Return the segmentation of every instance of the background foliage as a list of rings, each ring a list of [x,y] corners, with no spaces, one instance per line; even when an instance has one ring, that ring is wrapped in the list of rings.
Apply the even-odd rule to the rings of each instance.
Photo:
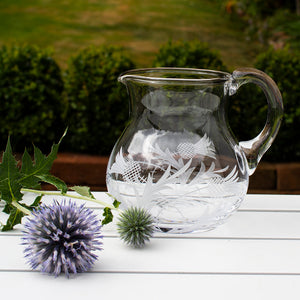
[[[60,68],[52,57],[51,51],[32,46],[10,47],[12,48],[3,47],[0,51],[0,140],[1,149],[4,149],[9,134],[13,135],[13,143],[16,151],[24,151],[24,145],[30,148],[33,143],[38,144],[41,149],[46,148],[60,137],[64,131],[62,121],[65,108],[65,103],[62,97],[64,86]]]
[[[68,105],[68,110],[66,122],[69,127],[69,131],[66,140],[66,149],[78,152],[82,152],[94,154],[109,154],[115,142],[123,130],[128,116],[128,99],[125,88],[121,84],[117,82],[117,77],[124,71],[134,68],[134,64],[129,57],[125,55],[123,50],[119,47],[107,46],[101,47],[92,47],[84,49],[71,59],[67,70],[65,82],[66,82],[65,89]]]
[[[289,1],[281,0],[222,0],[222,2],[228,15],[230,15],[231,19],[240,21],[243,25],[244,31],[248,39],[252,41],[256,40],[265,45],[270,45],[277,49],[283,47],[286,43],[290,44],[292,48],[299,50],[300,46],[299,36],[300,38],[300,0],[294,0]]]
[[[284,105],[284,115],[282,125],[277,138],[267,154],[266,158],[270,161],[296,161],[300,160],[300,142],[298,129],[300,124],[300,107],[299,103],[300,95],[300,87],[299,83],[300,73],[300,52],[292,52],[286,49],[276,51],[271,49],[266,52],[259,55],[255,64],[255,67],[267,73],[278,85],[278,87],[282,94]],[[264,110],[266,111],[266,106]]]
[[[90,0],[42,1],[2,0],[0,7],[0,45],[5,45],[0,52],[0,133],[2,150],[10,132],[15,151],[23,151],[24,145],[31,147],[33,142],[43,149],[48,150],[54,140],[58,140],[65,128],[69,125],[69,132],[61,147],[64,151],[73,151],[85,153],[108,154],[126,124],[128,113],[126,89],[117,83],[116,78],[120,73],[133,67],[166,66],[209,68],[232,71],[237,67],[253,66],[264,71],[274,79],[283,95],[285,114],[282,126],[277,139],[265,156],[264,160],[288,161],[299,160],[299,144],[297,134],[299,123],[299,100],[300,1],[266,0],[173,0],[144,2],[132,0],[110,0],[103,2]],[[246,85],[229,102],[229,122],[238,140],[246,140],[254,137],[263,126],[266,118],[266,108],[265,97],[258,88]],[[12,46],[17,41],[38,44],[40,48],[33,46]],[[44,48],[51,44],[55,49],[55,53]],[[86,48],[90,43],[96,46]],[[266,50],[271,46],[274,50]],[[262,54],[256,59],[258,53]]]
[[[185,67],[192,68],[213,69],[217,70],[226,71],[227,68],[224,64],[219,53],[208,46],[208,44],[195,40],[187,42],[188,41],[174,41],[176,42],[170,40],[169,42],[161,46],[155,58],[153,65],[155,67]]]
[[[269,150],[264,156],[264,160],[273,161],[300,161],[300,142],[298,130],[300,123],[300,108],[299,104],[300,90],[299,80],[300,76],[300,52],[292,52],[288,49],[276,50],[270,48],[269,50],[259,55],[255,63],[256,68],[265,72],[276,82],[283,98],[284,108],[284,115],[279,133],[276,139]],[[241,87],[237,95],[233,96],[231,101],[229,115],[230,115],[229,122],[233,131],[239,140],[247,140],[256,136],[263,127],[267,114],[267,105],[263,92],[255,86],[247,85]]]
[[[117,82],[118,74],[135,67],[134,63],[122,48],[113,46],[91,47],[84,49],[70,59],[68,67],[63,76],[60,69],[48,50],[43,50],[33,46],[2,48],[0,52],[0,84],[1,142],[6,144],[7,134],[12,134],[16,151],[23,151],[25,145],[29,147],[34,143],[48,151],[54,141],[58,141],[65,128],[69,127],[68,133],[61,146],[63,151],[108,155],[126,125],[128,117],[128,98],[125,87]],[[271,161],[297,161],[300,157],[300,147],[297,129],[300,123],[300,110],[298,102],[300,95],[300,53],[287,48],[282,50],[268,50],[256,58],[255,67],[269,74],[277,84],[283,96],[285,111],[282,127],[276,140],[263,159]],[[259,88],[246,85],[240,88],[240,92],[229,99],[229,123],[238,140],[245,140],[255,137],[263,127],[266,117],[267,109],[265,97]],[[159,49],[153,65],[158,66],[181,66],[199,68],[227,69],[217,52],[211,49],[205,44],[195,41],[187,42],[179,41],[175,42],[169,41]]]

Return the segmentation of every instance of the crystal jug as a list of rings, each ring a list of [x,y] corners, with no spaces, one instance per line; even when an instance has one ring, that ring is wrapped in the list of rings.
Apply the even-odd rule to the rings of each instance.
[[[160,232],[181,233],[209,230],[224,222],[239,207],[247,192],[249,177],[255,170],[262,156],[272,143],[279,129],[283,112],[283,107],[281,95],[274,81],[263,72],[250,68],[239,68],[231,74],[219,71],[183,68],[151,68],[131,70],[119,76],[119,81],[126,85],[130,98],[130,122],[112,151],[107,168],[107,191],[120,201],[124,207],[137,206],[145,208],[153,216],[155,228]],[[249,141],[237,142],[228,125],[226,110],[228,100],[240,86],[250,82],[256,84],[264,91],[268,105],[267,119],[263,129],[258,136]]]

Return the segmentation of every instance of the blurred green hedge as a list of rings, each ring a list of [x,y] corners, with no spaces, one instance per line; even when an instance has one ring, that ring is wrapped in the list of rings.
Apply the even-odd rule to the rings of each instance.
[[[266,158],[270,161],[296,161],[300,160],[300,140],[299,136],[300,116],[300,52],[291,52],[287,49],[277,50],[270,49],[270,50],[258,56],[255,67],[265,72],[277,83],[278,87],[282,94],[284,105],[284,115],[281,127],[277,138],[267,154]]]
[[[66,150],[85,153],[106,155],[110,153],[116,141],[119,137],[124,129],[128,116],[129,109],[126,88],[117,81],[117,77],[124,71],[135,68],[134,64],[121,48],[110,46],[105,46],[101,47],[90,47],[81,51],[75,56],[71,58],[67,71],[65,79],[65,91],[68,102],[68,111],[66,120],[69,127],[68,135],[65,138]]]
[[[162,45],[157,54],[153,64],[154,67],[182,67],[191,68],[212,69],[224,71],[227,69],[222,60],[218,52],[211,49],[208,45],[197,40],[187,42],[183,41],[170,41],[163,45]]]
[[[3,47],[0,51],[0,141],[1,149],[3,149],[6,143],[8,135],[11,133],[15,151],[23,151],[25,146],[32,147],[32,143],[38,144],[41,149],[46,149],[55,140],[57,140],[63,131],[63,125],[62,121],[65,108],[65,104],[62,97],[64,86],[60,68],[51,56],[53,54],[48,50],[40,49],[34,46],[16,46],[11,48]]]
[[[280,91],[281,91],[284,105],[284,115],[279,133],[271,147],[264,156],[264,160],[271,161],[284,162],[300,160],[300,141],[299,137],[300,115],[300,106],[299,102],[300,96],[300,52],[292,52],[288,49],[278,50],[270,49],[256,58],[255,68],[263,71],[269,75],[277,84]],[[229,117],[229,122],[233,131],[237,136],[239,140],[246,140],[257,135],[262,128],[266,119],[267,111],[267,106],[265,97],[260,89],[246,85],[240,89],[240,92],[232,98],[230,105]]]
[[[1,146],[3,150],[8,134],[12,135],[14,151],[23,151],[25,146],[29,147],[34,143],[48,152],[53,142],[58,140],[67,126],[70,128],[61,146],[61,151],[103,155],[108,155],[127,123],[129,100],[124,86],[116,81],[119,74],[136,66],[122,48],[110,46],[85,48],[70,59],[67,69],[63,74],[48,50],[40,49],[34,46],[16,46],[11,48],[3,47],[0,51],[0,128]],[[300,96],[300,54],[287,50],[270,50],[260,55],[255,63],[255,67],[269,74],[277,84],[283,96],[285,111],[283,122],[279,134],[271,148],[264,157],[264,160],[275,161],[298,161],[300,157],[300,148],[298,134],[300,111],[298,100]],[[267,109],[265,97],[258,88],[245,85],[240,88],[239,93],[229,99],[229,123],[238,140],[247,140],[257,135],[264,125]],[[169,42],[159,49],[153,64],[155,66],[171,66],[227,70],[218,53],[199,41],[183,42]]]

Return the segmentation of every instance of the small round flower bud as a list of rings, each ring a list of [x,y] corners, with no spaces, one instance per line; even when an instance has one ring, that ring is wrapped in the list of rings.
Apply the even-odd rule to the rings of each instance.
[[[153,220],[151,216],[145,209],[141,208],[134,207],[130,207],[122,213],[120,214],[119,219],[117,225],[117,229],[120,235],[120,238],[127,244],[137,248],[142,247],[149,241],[152,236],[154,231]]]

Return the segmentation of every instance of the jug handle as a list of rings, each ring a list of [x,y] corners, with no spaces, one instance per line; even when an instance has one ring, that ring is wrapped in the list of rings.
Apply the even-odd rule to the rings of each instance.
[[[263,129],[254,139],[239,142],[239,146],[244,152],[248,162],[248,174],[252,175],[264,153],[266,152],[273,142],[278,132],[283,115],[283,105],[281,93],[275,83],[268,75],[261,71],[253,68],[237,68],[232,74],[228,88],[229,88],[229,95],[233,95],[239,87],[247,83],[253,83],[259,86],[263,91],[266,97],[268,105],[267,119]]]

